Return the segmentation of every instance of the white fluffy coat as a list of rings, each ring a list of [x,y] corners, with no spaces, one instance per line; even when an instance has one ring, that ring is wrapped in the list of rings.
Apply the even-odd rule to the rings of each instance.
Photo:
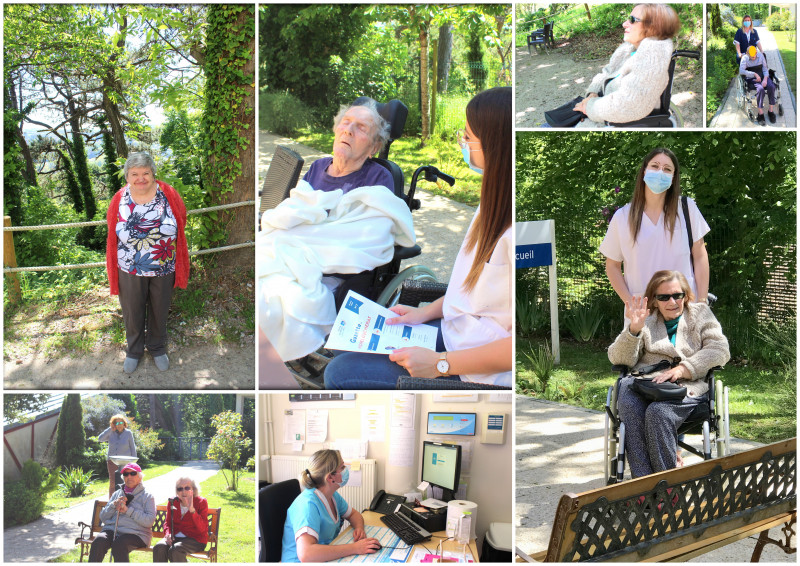
[[[264,213],[256,243],[258,261],[257,265],[259,318],[260,327],[284,361],[299,358],[315,350],[322,345],[333,324],[336,314],[333,295],[322,283],[323,274],[348,274],[359,273],[388,263],[393,257],[395,245],[410,246],[416,243],[411,214],[406,204],[385,187],[380,186],[356,188],[343,195],[341,190],[326,192],[314,190],[306,181],[300,181],[289,197],[275,208]]]

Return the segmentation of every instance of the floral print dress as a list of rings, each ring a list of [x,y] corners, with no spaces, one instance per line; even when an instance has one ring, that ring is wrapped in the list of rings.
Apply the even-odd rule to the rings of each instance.
[[[118,241],[117,250],[119,269],[133,275],[151,277],[167,275],[175,271],[177,230],[177,223],[164,193],[159,188],[154,198],[146,204],[139,205],[131,197],[130,188],[126,186],[123,191],[119,206],[116,229]]]

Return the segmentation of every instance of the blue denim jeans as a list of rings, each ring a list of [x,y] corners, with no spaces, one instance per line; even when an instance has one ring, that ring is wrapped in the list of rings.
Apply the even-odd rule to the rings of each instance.
[[[369,389],[395,389],[398,377],[410,375],[407,370],[389,359],[389,355],[334,351],[335,356],[326,366],[324,377],[326,389],[345,389],[350,390]],[[445,351],[441,328],[441,318],[427,323],[438,328],[436,352]],[[446,376],[437,379],[461,380],[458,376]]]

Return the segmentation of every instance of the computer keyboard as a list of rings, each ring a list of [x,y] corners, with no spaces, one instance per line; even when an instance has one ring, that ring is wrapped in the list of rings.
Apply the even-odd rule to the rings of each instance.
[[[410,546],[431,539],[431,534],[407,517],[399,513],[394,513],[381,516],[381,520],[385,523],[387,527],[391,530],[405,543]]]

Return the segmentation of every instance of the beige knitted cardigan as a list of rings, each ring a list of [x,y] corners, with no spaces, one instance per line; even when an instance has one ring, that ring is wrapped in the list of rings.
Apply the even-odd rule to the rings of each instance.
[[[644,38],[636,50],[632,44],[625,42],[614,52],[609,63],[599,74],[595,76],[587,89],[586,94],[597,93],[603,96],[588,99],[586,113],[589,118],[578,124],[580,128],[604,127],[606,121],[623,123],[641,119],[660,106],[660,97],[669,82],[668,70],[674,44],[671,39],[659,40],[651,38]],[[610,82],[604,87],[607,80],[614,78]]]
[[[665,359],[677,360],[689,370],[692,379],[678,380],[678,384],[687,387],[688,396],[698,396],[707,392],[708,386],[703,378],[712,367],[724,365],[730,358],[728,341],[722,332],[722,328],[709,307],[703,303],[687,303],[678,325],[675,346],[669,340],[663,318],[657,310],[646,318],[644,327],[637,337],[631,334],[627,326],[608,349],[608,356],[612,364],[625,365],[636,369],[653,364]]]

